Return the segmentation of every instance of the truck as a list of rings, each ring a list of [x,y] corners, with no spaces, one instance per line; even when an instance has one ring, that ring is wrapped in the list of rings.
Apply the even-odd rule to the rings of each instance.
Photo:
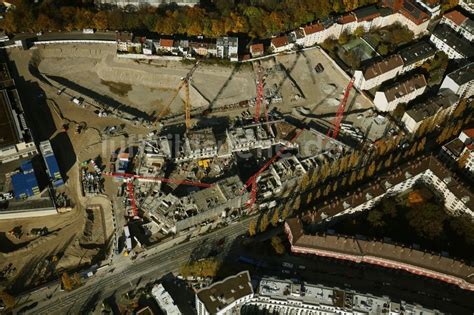
[[[84,99],[80,98],[73,97],[72,100],[73,103],[79,106],[82,106],[83,102],[83,100]]]

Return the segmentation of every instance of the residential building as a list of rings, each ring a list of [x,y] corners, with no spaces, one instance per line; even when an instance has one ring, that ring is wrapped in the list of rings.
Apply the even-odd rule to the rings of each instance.
[[[326,38],[323,31],[325,30],[323,24],[319,23],[315,23],[304,27],[303,28],[305,35],[305,39],[304,46],[307,47],[313,46],[313,45],[322,43]]]
[[[462,67],[446,75],[441,85],[440,89],[449,89],[462,98],[468,98],[474,95],[474,61]]]
[[[259,57],[264,55],[264,47],[263,43],[261,43],[251,44],[249,49],[252,57],[253,58]]]
[[[455,107],[458,103],[459,97],[450,90],[443,90],[434,98],[430,98],[424,102],[416,104],[405,112],[402,117],[402,121],[409,132],[414,133],[416,132],[422,123],[428,120],[434,120],[436,117],[448,115],[453,111]]]
[[[446,53],[450,59],[457,59],[470,58],[474,56],[474,53],[472,49],[472,43],[449,26],[444,23],[442,23],[437,26],[433,32],[430,37],[431,42],[440,50]]]
[[[158,305],[162,311],[165,315],[179,315],[183,314],[178,307],[171,296],[165,289],[161,283],[154,286],[151,292]]]
[[[189,41],[189,48],[191,49],[192,53],[201,56],[205,57],[208,56],[216,56],[217,54],[217,47],[215,43],[210,41],[201,41],[197,42],[193,41]]]
[[[181,154],[176,157],[178,163],[179,162],[189,160],[200,159],[213,158],[217,156],[218,149],[217,140],[213,132],[212,128],[207,128],[203,129],[195,130],[188,131],[185,135],[183,146],[181,150]]]
[[[380,85],[384,82],[394,78],[402,71],[403,67],[403,61],[399,54],[394,54],[380,61],[373,63],[369,66],[362,70],[356,70],[354,74],[355,82],[354,80],[354,85],[357,89],[364,90],[369,90]]]
[[[174,40],[172,39],[161,38],[159,41],[159,50],[165,52],[171,52],[173,49],[174,44]]]
[[[470,128],[462,131],[459,136],[442,147],[441,157],[447,162],[451,165],[455,165],[457,167],[462,167],[466,172],[469,177],[474,178],[474,128]]]
[[[297,45],[301,47],[303,47],[305,43],[305,34],[303,29],[301,28],[299,28],[297,29],[290,34],[292,34],[292,38],[294,38],[294,43]]]
[[[302,222],[297,218],[287,219],[285,224],[285,228],[291,247],[291,252],[297,254],[302,254],[315,255],[330,258],[350,261],[356,263],[364,263],[397,270],[401,270],[421,276],[429,277],[441,281],[458,286],[463,289],[474,291],[474,283],[470,276],[474,271],[474,267],[459,260],[454,259],[391,243],[339,235],[326,234],[322,235],[312,235],[304,234]]]
[[[223,59],[228,59],[231,61],[238,61],[238,38],[236,37],[219,37],[217,40],[216,46],[217,50],[217,57]]]
[[[474,14],[474,1],[470,0],[459,0],[459,6],[461,7],[465,10],[471,14]]]
[[[457,10],[453,10],[445,14],[441,20],[441,23],[444,23],[448,25],[455,31],[469,41],[474,40],[474,21],[467,17]]]
[[[425,79],[424,75],[417,75],[409,79],[395,84],[390,87],[380,91],[376,92],[374,100],[374,104],[379,111],[390,112],[396,109],[397,105],[403,103],[407,103],[414,99],[423,93],[427,87],[427,83]]]
[[[283,36],[276,37],[271,39],[271,48],[274,53],[277,53],[282,52],[288,50],[292,48],[292,46],[289,42],[288,36],[287,35],[283,35]]]
[[[373,5],[372,6],[368,6],[357,9],[354,12],[357,22],[353,30],[355,30],[355,28],[362,27],[365,31],[369,31],[370,29],[374,27],[378,27],[377,21],[379,21],[379,17],[381,17],[381,12],[377,6]]]
[[[118,32],[120,31],[116,32],[117,50],[119,52],[129,52],[130,49],[134,46],[133,39],[133,33],[127,32]]]
[[[156,51],[155,48],[156,47],[154,41],[150,39],[146,39],[144,43],[143,44],[142,50],[144,55],[153,55],[155,52]]]
[[[353,33],[358,26],[358,22],[355,14],[351,12],[346,14],[342,16],[338,19],[338,24],[342,25],[341,29],[341,33],[345,32],[350,34]]]
[[[122,7],[132,6],[139,7],[145,5],[153,6],[156,7],[161,6],[167,4],[173,4],[181,6],[193,6],[199,4],[199,0],[177,0],[179,1],[171,0],[94,0],[95,4],[100,6],[103,5],[113,5],[124,8]]]
[[[211,286],[199,290],[196,294],[196,305],[197,315],[221,315],[238,313],[241,306],[251,300],[254,295],[253,288],[251,282],[250,276],[248,271],[243,271],[233,276],[230,276],[218,282],[213,283]]]
[[[433,59],[437,51],[433,45],[426,41],[420,41],[406,48],[402,49],[399,53],[403,61],[403,68],[400,73],[401,74],[405,73],[419,67],[429,60]]]
[[[293,280],[284,280],[265,277],[260,280],[257,291],[252,299],[243,306],[245,314],[245,309],[251,310],[258,309],[258,313],[299,314],[316,314],[320,315],[341,314],[347,315],[364,314],[390,314],[392,315],[401,314],[401,309],[410,314],[430,314],[430,315],[441,314],[436,310],[427,309],[419,305],[412,305],[402,301],[399,303],[392,301],[386,296],[383,297],[360,293],[352,290],[345,290],[338,288],[333,288],[305,282],[293,282]]]
[[[430,17],[428,13],[421,9],[418,3],[415,2],[415,0],[382,0],[382,6],[392,9],[397,17],[396,20],[403,25],[407,26],[412,32],[413,30],[415,36],[419,36],[427,31],[427,28],[430,21]]]
[[[439,0],[416,0],[416,1],[420,6],[422,8],[432,16],[436,16],[440,14],[441,12],[441,4]]]

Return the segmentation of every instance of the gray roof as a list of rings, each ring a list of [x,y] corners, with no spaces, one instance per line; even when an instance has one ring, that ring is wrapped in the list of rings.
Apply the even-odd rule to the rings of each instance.
[[[413,64],[432,56],[434,56],[437,50],[428,42],[422,41],[423,42],[418,42],[400,51],[399,53],[403,60],[405,66]]]
[[[446,89],[439,93],[435,98],[429,99],[423,103],[419,103],[409,110],[406,113],[410,116],[417,122],[421,121],[436,114],[440,109],[449,107],[455,104],[458,100],[458,96],[450,90]]]
[[[450,47],[457,51],[460,54],[467,58],[473,57],[474,53],[472,47],[472,43],[465,38],[460,35],[450,27],[445,24],[439,24],[432,34],[444,42]]]
[[[460,86],[470,81],[474,81],[474,62],[472,62],[468,64],[459,69],[456,70],[448,74],[448,78],[449,77]]]

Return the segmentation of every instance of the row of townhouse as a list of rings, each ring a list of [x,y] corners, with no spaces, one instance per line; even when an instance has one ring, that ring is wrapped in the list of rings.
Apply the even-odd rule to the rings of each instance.
[[[474,22],[469,18],[463,15],[461,12],[455,10],[445,14],[431,35],[430,39],[438,49],[445,52],[450,59],[459,59],[470,58],[474,56],[474,52],[472,50],[472,42],[474,38]]]
[[[426,32],[432,15],[428,10],[416,1],[412,0],[384,0],[379,7],[375,5],[361,8],[337,18],[328,18],[297,29],[286,34],[272,39],[270,45],[270,50],[275,53],[281,52],[292,49],[294,46],[305,47],[309,47],[321,43],[330,38],[338,38],[342,33],[346,32],[351,33],[360,27],[367,31],[371,29],[385,27],[397,23],[404,25],[414,32],[415,36],[419,36]],[[257,43],[250,46],[250,52],[253,58],[263,55],[263,44]],[[434,12],[439,14],[439,4]]]
[[[354,73],[354,85],[357,89],[364,90],[370,90],[394,78],[399,75],[406,73],[418,67],[435,56],[437,50],[429,42],[421,41],[411,45],[411,46],[404,48],[400,51],[381,60],[373,62],[363,69],[357,70]]]
[[[212,57],[234,61],[238,61],[238,37],[220,37],[214,40],[210,39],[195,39],[197,40],[185,39],[177,40],[169,38],[153,39],[149,39],[142,37],[134,37],[132,33],[124,32],[119,32],[117,35],[117,51],[120,53],[137,53],[147,55],[170,55],[188,57],[195,56],[208,57]]]
[[[468,177],[474,178],[474,128],[470,128],[462,131],[459,136],[442,147],[442,150],[440,155],[442,159],[451,165],[456,165],[461,168]]]

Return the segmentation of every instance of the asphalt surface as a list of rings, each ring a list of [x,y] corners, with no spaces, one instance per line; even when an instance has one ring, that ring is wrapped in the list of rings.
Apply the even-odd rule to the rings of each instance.
[[[220,229],[203,236],[198,237],[186,242],[161,251],[154,249],[147,251],[145,256],[139,257],[135,261],[129,260],[124,261],[122,265],[109,267],[109,271],[102,270],[92,277],[79,288],[69,292],[58,290],[57,286],[31,293],[28,297],[21,298],[22,306],[37,302],[37,306],[24,314],[79,314],[87,306],[95,305],[116,292],[121,292],[132,289],[139,283],[144,283],[158,279],[170,272],[177,272],[183,264],[187,262],[192,252],[203,242],[213,242],[224,237],[232,239],[247,232],[248,223],[252,218],[247,218],[242,221]],[[55,292],[49,300],[46,296],[53,292]]]

